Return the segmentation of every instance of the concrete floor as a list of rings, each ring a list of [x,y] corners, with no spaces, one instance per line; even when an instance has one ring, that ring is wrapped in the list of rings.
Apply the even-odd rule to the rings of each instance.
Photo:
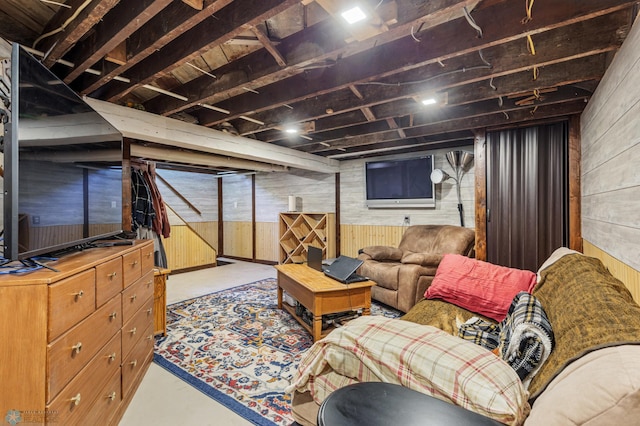
[[[152,363],[121,421],[119,426],[143,426],[147,425],[160,426],[192,426],[216,425],[221,426],[248,426],[252,424],[157,365]],[[267,278],[276,276],[276,269],[272,266],[231,260],[233,264],[169,276],[167,283],[167,305],[217,291]]]

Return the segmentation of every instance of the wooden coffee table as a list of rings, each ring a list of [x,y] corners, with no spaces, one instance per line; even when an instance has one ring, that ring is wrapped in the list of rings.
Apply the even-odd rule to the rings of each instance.
[[[306,329],[311,333],[314,342],[320,339],[330,332],[332,328],[322,331],[322,315],[362,309],[362,315],[370,315],[371,297],[371,288],[376,283],[372,281],[366,281],[348,284],[341,283],[326,276],[321,272],[311,268],[304,264],[284,264],[275,266],[278,272],[277,276],[278,292],[278,308],[286,310]],[[283,302],[283,289],[313,314],[313,327],[309,326],[304,320],[295,313],[295,308]]]

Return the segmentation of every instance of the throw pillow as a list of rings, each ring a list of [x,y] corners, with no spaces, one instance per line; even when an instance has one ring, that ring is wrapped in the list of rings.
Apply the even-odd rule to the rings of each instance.
[[[536,276],[533,272],[501,266],[455,254],[446,254],[438,267],[436,274],[431,285],[426,291],[424,296],[429,299],[440,299],[501,322],[506,316],[511,302],[518,292],[524,291],[530,294],[536,284]]]

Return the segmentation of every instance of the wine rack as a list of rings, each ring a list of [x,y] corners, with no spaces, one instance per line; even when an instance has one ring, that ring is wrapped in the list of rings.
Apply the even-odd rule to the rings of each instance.
[[[307,260],[307,246],[312,245],[323,250],[323,259],[335,257],[335,217],[334,213],[310,213],[288,212],[286,213],[280,213],[279,222],[279,261],[281,264],[290,263],[305,263]]]

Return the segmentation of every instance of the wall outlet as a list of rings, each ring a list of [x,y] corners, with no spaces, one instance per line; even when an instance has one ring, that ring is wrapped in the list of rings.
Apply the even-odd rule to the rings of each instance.
[[[40,216],[34,215],[32,218],[32,222],[35,226],[36,225],[40,224]]]
[[[410,216],[408,215],[406,215],[404,216],[403,225],[408,225],[406,226],[410,225]]]

